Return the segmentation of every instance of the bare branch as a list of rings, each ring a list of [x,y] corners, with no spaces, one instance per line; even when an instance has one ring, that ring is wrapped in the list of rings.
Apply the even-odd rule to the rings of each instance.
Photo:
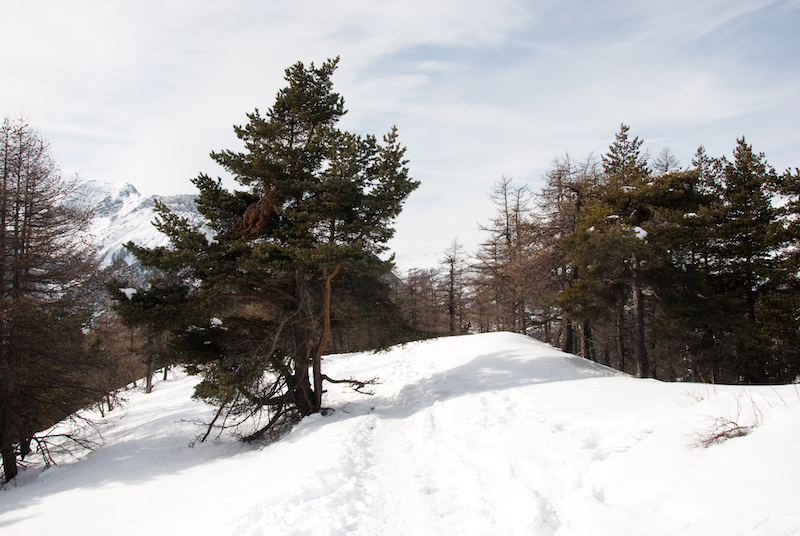
[[[363,394],[374,395],[374,391],[367,389],[367,385],[376,385],[380,384],[378,376],[373,378],[374,379],[364,381],[353,378],[345,379],[333,379],[322,373],[322,379],[330,383],[339,384],[349,384],[354,391]]]

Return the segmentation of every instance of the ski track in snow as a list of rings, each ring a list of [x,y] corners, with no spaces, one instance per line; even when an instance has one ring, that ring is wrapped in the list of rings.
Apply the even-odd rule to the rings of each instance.
[[[257,450],[225,438],[188,448],[201,429],[190,420],[209,417],[210,409],[190,400],[192,380],[159,384],[153,395],[132,395],[131,405],[110,415],[105,444],[80,462],[47,471],[35,481],[0,493],[0,534],[140,534],[144,525],[119,521],[133,512],[152,511],[154,526],[168,534],[421,536],[428,535],[737,535],[784,536],[800,534],[799,491],[800,396],[794,386],[752,388],[665,383],[631,378],[518,335],[500,333],[442,339],[408,344],[385,353],[330,356],[323,367],[331,377],[380,378],[373,397],[352,392],[342,385],[330,385],[325,401],[334,413],[306,418],[282,440]],[[690,446],[713,418],[722,416],[755,427],[752,434],[704,449]]]

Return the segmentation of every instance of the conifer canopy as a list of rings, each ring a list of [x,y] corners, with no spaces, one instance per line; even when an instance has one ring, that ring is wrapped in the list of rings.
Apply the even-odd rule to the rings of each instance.
[[[343,309],[362,306],[365,301],[380,302],[380,296],[355,300],[354,282],[360,280],[363,288],[381,288],[381,278],[391,271],[392,261],[382,259],[404,201],[419,184],[410,177],[395,127],[379,141],[374,135],[363,136],[337,129],[337,121],[346,113],[342,97],[333,91],[331,78],[338,64],[338,57],[317,67],[299,62],[286,70],[286,87],[279,91],[274,104],[264,115],[256,108],[245,125],[233,127],[245,150],[211,152],[211,157],[233,176],[242,189],[229,191],[220,180],[201,173],[193,182],[199,190],[197,209],[207,218],[213,237],[159,206],[157,226],[171,238],[171,247],[151,249],[129,247],[143,263],[161,271],[160,285],[169,284],[189,290],[181,294],[189,320],[173,328],[176,349],[205,376],[195,395],[216,404],[232,425],[251,418],[256,424],[246,439],[254,439],[322,409],[323,380],[322,363],[337,317],[347,316]],[[130,321],[147,320],[133,308],[138,292],[129,301],[117,295],[120,311],[131,310]],[[154,307],[152,293],[141,293]],[[364,383],[352,380],[354,387]]]

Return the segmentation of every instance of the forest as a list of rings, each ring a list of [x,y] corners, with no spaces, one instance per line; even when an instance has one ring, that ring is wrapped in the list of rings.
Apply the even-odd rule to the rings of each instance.
[[[99,270],[88,233],[92,209],[81,202],[77,181],[63,181],[43,139],[25,122],[6,119],[1,132],[0,249],[0,441],[4,481],[11,481],[34,449],[50,459],[49,448],[91,448],[81,435],[55,440],[42,431],[90,404],[112,409],[119,390],[144,377],[146,392],[155,371],[179,364],[202,378],[193,395],[217,408],[202,438],[231,429],[246,442],[274,440],[308,414],[325,413],[325,384],[341,383],[367,393],[375,378],[334,378],[324,372],[324,355],[379,348],[423,338],[493,331],[515,331],[636,376],[665,380],[747,384],[793,382],[800,372],[797,238],[800,170],[778,172],[742,138],[736,141],[731,157],[707,155],[701,146],[690,165],[683,168],[667,148],[652,160],[624,123],[603,156],[576,160],[568,155],[554,159],[538,192],[502,177],[489,192],[497,212],[486,216],[484,243],[470,254],[455,239],[436,267],[397,273],[388,246],[405,200],[417,189],[395,127],[381,137],[341,131],[336,124],[347,111],[331,80],[338,58],[319,65],[297,63],[286,70],[286,84],[265,114],[256,109],[235,132],[245,149],[212,151],[211,158],[231,175],[241,189],[228,190],[220,179],[201,173],[192,182],[199,192],[195,203],[208,225],[196,226],[158,203],[153,225],[170,238],[170,247],[127,246],[148,273],[147,281],[130,279],[120,265]]]
[[[489,193],[498,210],[482,228],[486,238],[475,253],[467,253],[457,240],[443,253],[438,268],[409,270],[401,290],[403,311],[414,328],[442,334],[506,330],[526,334],[592,360],[638,376],[665,380],[752,384],[795,381],[800,371],[798,297],[798,169],[778,173],[744,138],[737,139],[731,156],[710,157],[701,146],[689,166],[682,167],[667,147],[654,159],[641,149],[643,142],[624,123],[603,156],[577,160],[567,155],[554,159],[538,192],[502,177]]]

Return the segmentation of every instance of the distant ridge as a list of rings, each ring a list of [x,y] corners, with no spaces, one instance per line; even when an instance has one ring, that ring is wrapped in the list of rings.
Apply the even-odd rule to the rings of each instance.
[[[155,215],[153,211],[156,199],[164,203],[177,215],[188,218],[194,224],[203,225],[205,220],[196,209],[194,202],[196,195],[187,194],[167,196],[154,195],[143,197],[135,187],[128,183],[108,183],[96,181],[87,181],[81,185],[78,192],[79,202],[87,204],[93,208],[95,215],[91,231],[91,239],[97,243],[102,268],[107,268],[118,263],[123,263],[127,266],[134,264],[136,259],[123,247],[129,241],[150,248],[168,245],[169,239],[152,225]]]

